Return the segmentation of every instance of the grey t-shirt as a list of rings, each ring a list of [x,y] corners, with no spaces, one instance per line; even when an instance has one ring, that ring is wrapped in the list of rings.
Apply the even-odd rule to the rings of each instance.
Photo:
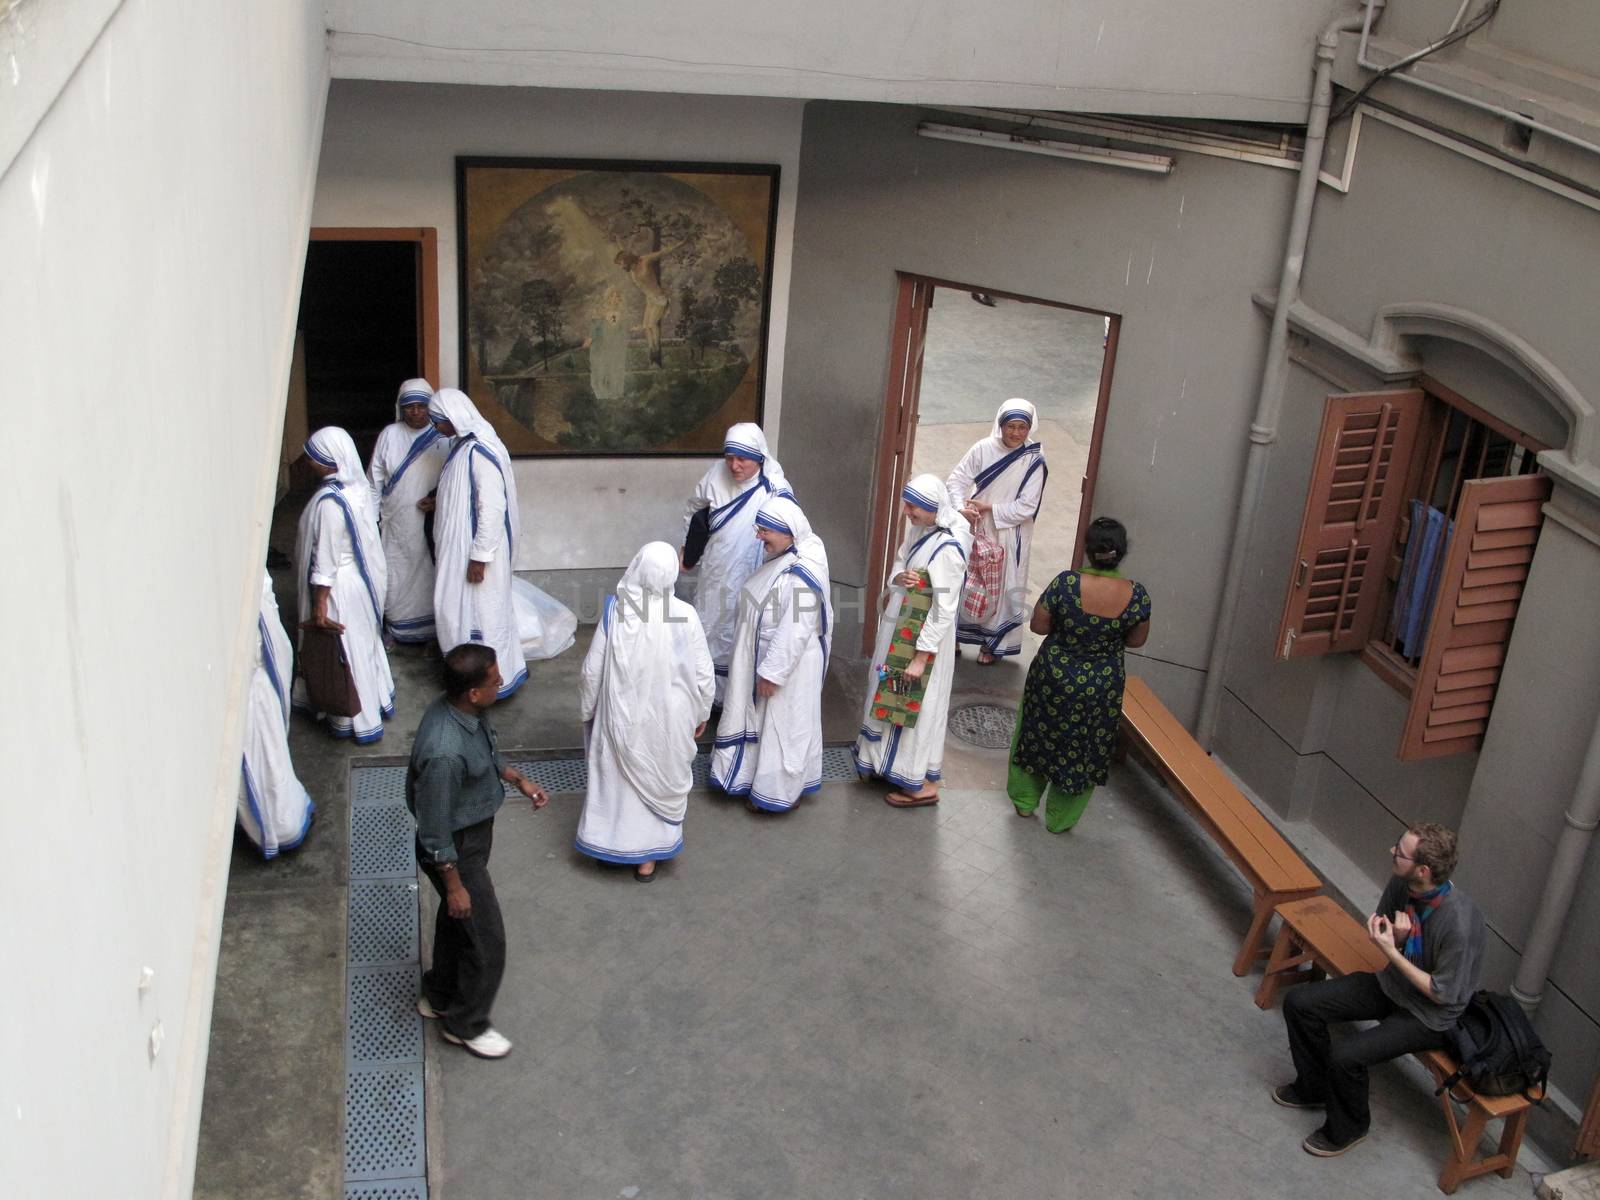
[[[1392,962],[1377,977],[1379,985],[1391,1001],[1413,1014],[1423,1024],[1434,1031],[1452,1029],[1473,994],[1479,989],[1485,938],[1484,918],[1474,903],[1459,888],[1453,887],[1424,923],[1420,968],[1432,977],[1435,999],[1430,999],[1417,990]],[[1375,910],[1391,919],[1405,908],[1411,896],[1404,878],[1391,877]]]

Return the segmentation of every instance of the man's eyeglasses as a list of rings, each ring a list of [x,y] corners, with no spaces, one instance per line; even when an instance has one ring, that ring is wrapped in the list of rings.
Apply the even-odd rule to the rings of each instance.
[[[1415,858],[1401,853],[1398,842],[1391,847],[1391,854],[1393,859],[1398,862],[1408,862],[1415,863]]]

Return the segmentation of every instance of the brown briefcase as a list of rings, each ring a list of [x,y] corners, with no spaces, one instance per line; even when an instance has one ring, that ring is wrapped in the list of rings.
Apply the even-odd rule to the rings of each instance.
[[[354,717],[361,711],[361,703],[353,675],[345,654],[340,631],[302,625],[298,667],[306,683],[308,699],[314,711],[329,716]]]

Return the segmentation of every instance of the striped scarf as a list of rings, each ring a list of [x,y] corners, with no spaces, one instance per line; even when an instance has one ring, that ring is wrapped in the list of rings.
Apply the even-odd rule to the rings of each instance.
[[[1429,892],[1412,896],[1405,909],[1412,924],[1403,950],[1406,959],[1420,967],[1422,962],[1423,936],[1424,922],[1439,906],[1452,889],[1453,885],[1449,880]]]

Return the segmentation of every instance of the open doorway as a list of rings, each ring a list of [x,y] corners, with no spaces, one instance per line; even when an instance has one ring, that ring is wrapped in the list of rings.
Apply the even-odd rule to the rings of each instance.
[[[435,229],[313,229],[307,252],[297,330],[303,349],[305,424],[311,430],[335,424],[350,433],[365,461],[382,429],[394,420],[394,401],[400,382],[420,374],[438,387],[437,270]]]
[[[990,435],[996,411],[1007,398],[1022,397],[1034,403],[1040,420],[1028,438],[1042,443],[1050,472],[1033,535],[1027,587],[1035,597],[1056,574],[1078,564],[1092,500],[1094,477],[1120,319],[1111,314],[953,283],[903,276],[879,469],[878,526],[874,531],[871,594],[878,595],[902,531],[891,499],[907,479],[924,471],[944,478],[974,443]],[[1024,629],[1021,655],[1006,661],[1026,667],[1040,639]],[[1002,666],[995,669],[1008,676],[1021,673]],[[963,658],[974,660],[977,651],[968,647]]]

